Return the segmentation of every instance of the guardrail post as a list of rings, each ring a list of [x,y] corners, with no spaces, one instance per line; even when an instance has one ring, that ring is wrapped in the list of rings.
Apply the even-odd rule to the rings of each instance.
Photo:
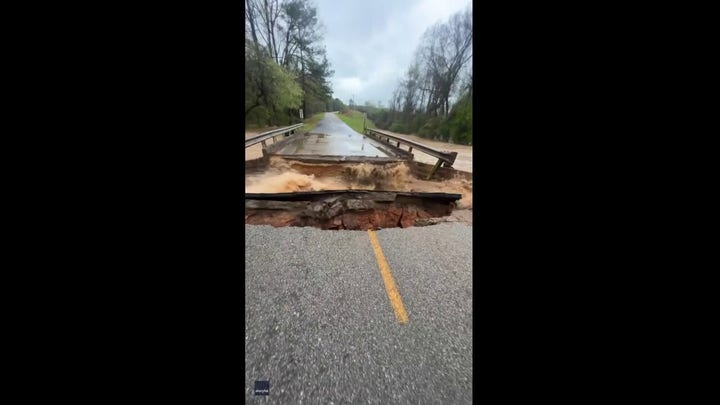
[[[282,136],[287,137],[296,132],[296,130],[303,124],[297,124],[293,126],[280,128],[268,131],[249,138],[245,140],[245,147],[253,146],[258,143],[262,143],[262,147],[267,147],[266,141],[272,138],[274,144],[277,142],[277,137]]]
[[[264,150],[267,146],[266,143],[266,142],[264,139],[262,142],[261,140],[261,143]]]
[[[365,127],[364,130],[365,134],[382,143],[391,144],[391,140],[396,147],[402,151],[401,144],[406,144],[409,148],[407,154],[411,160],[414,160],[414,156],[412,152],[415,150],[419,150],[431,156],[438,158],[439,160],[433,169],[427,177],[429,180],[437,171],[441,166],[451,167],[455,161],[458,153],[457,152],[443,151],[437,150],[425,145],[397,136],[391,135],[381,131]]]
[[[438,169],[443,162],[443,160],[442,159],[438,159],[437,163],[434,166],[426,178],[426,180],[430,180],[432,176]]]

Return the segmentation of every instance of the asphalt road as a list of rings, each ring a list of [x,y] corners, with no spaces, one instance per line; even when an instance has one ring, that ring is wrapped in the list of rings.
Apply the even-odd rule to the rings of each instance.
[[[389,155],[378,148],[381,144],[363,135],[356,132],[346,124],[333,113],[325,113],[324,117],[316,127],[311,131],[309,135],[298,140],[286,146],[275,153],[282,154],[301,154],[318,155],[341,156],[361,156],[388,157]]]
[[[408,316],[408,322],[402,325],[396,317],[367,231],[325,231],[313,228],[257,226],[246,225],[245,246],[246,338],[245,392],[247,403],[301,404],[470,404],[472,400],[472,226],[460,223],[445,223],[426,227],[384,229],[375,232]],[[270,380],[269,396],[254,396],[254,380]]]

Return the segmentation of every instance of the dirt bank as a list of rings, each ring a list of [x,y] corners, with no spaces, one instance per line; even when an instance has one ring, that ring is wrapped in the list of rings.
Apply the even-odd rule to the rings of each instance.
[[[262,146],[259,142],[258,144],[245,148],[245,160],[251,160],[263,157],[262,150]],[[270,130],[272,128],[268,128],[260,130],[246,130],[245,135],[245,140],[251,137],[259,134],[266,131]]]

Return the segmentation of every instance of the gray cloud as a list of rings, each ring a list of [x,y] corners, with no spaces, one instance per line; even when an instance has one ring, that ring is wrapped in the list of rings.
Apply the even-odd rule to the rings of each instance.
[[[354,94],[358,103],[382,101],[383,105],[387,105],[397,84],[409,66],[424,31],[438,21],[446,21],[448,17],[472,4],[469,0],[369,0],[357,1],[335,0],[316,0],[319,17],[324,27],[324,40],[329,60],[335,73],[332,79],[333,96],[347,103]]]

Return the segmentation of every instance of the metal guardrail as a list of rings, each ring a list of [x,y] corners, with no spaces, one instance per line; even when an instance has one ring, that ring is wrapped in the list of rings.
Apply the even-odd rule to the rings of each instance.
[[[409,146],[409,152],[412,153],[413,148],[434,157],[438,158],[438,161],[426,178],[430,179],[440,166],[444,163],[446,167],[452,167],[457,157],[457,152],[441,151],[413,141],[390,134],[380,130],[365,128],[365,134],[376,137],[379,141],[389,143],[391,139],[397,143],[395,147],[399,148],[401,143]]]
[[[268,139],[273,138],[273,141],[276,136],[285,134],[289,135],[295,132],[299,128],[305,125],[301,123],[290,126],[280,128],[265,132],[252,137],[245,140],[245,148],[254,145],[258,143],[262,143],[263,149],[267,146],[265,142]]]

